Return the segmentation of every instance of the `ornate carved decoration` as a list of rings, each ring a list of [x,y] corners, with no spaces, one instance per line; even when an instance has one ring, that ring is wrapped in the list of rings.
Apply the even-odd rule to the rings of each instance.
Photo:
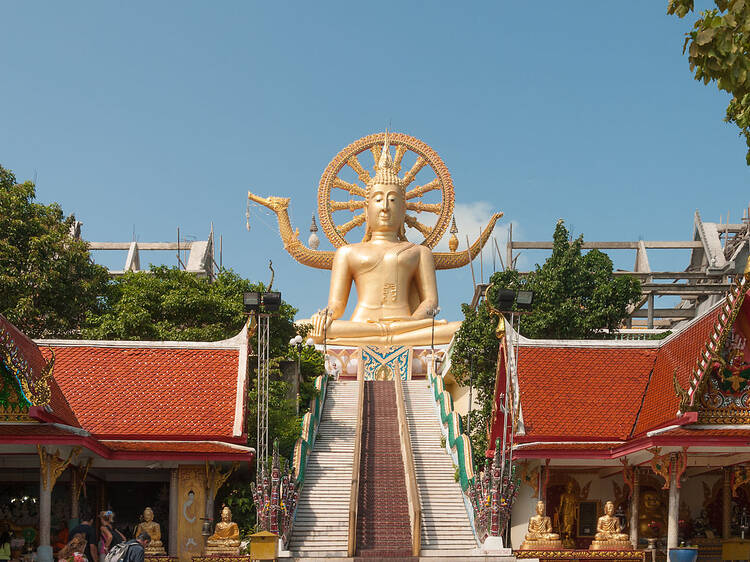
[[[231,467],[226,472],[222,472],[220,466],[210,465],[207,460],[205,464],[207,486],[214,501],[218,492],[218,491],[226,482],[233,472],[239,468],[240,462],[237,461],[233,462]]]
[[[529,469],[529,460],[521,461],[521,472],[520,476],[521,482],[532,488],[533,492],[533,497],[539,497],[539,475],[540,467],[537,467],[532,470]]]
[[[85,464],[76,466],[76,465],[71,466],[71,470],[76,471],[78,477],[73,479],[73,501],[78,503],[81,491],[85,488],[85,483],[88,472],[92,462],[92,458],[89,456]]]
[[[42,485],[45,490],[51,490],[54,486],[55,482],[71,462],[74,456],[78,456],[81,450],[81,447],[72,448],[66,460],[60,457],[60,451],[56,450],[54,454],[49,454],[44,446],[37,445],[38,454],[40,459],[40,467],[42,478]]]
[[[699,357],[690,378],[690,386],[687,392],[690,399],[688,404],[681,411],[688,409],[696,410],[707,401],[711,404],[715,402],[716,398],[710,396],[704,401],[704,394],[712,392],[708,388],[710,380],[716,378],[708,376],[719,366],[723,369],[727,368],[726,359],[722,356],[726,342],[729,337],[738,314],[741,308],[750,283],[750,260],[748,260],[743,274],[737,276],[722,305],[711,335]],[[699,421],[707,423],[749,423],[745,421],[717,421],[731,418],[724,413],[719,415],[716,421],[699,417]],[[728,377],[721,376],[728,381],[732,375]]]
[[[687,447],[683,447],[682,451],[678,453],[668,453],[661,455],[661,447],[653,447],[646,450],[653,455],[649,462],[653,472],[665,480],[665,484],[663,485],[662,489],[666,490],[670,488],[671,476],[674,472],[676,476],[677,489],[681,487],[681,478],[687,467]]]
[[[49,379],[51,378],[54,366],[54,352],[50,361],[45,364],[40,373],[35,374],[19,349],[11,335],[4,327],[0,325],[0,360],[18,382],[26,400],[33,406],[41,406],[49,403],[50,397]]]
[[[732,497],[738,497],[738,492],[739,488],[750,481],[750,470],[745,466],[736,466],[732,468],[730,484],[731,486]]]

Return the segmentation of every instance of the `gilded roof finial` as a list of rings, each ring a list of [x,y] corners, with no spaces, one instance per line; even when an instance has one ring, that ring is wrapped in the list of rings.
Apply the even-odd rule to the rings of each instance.
[[[452,217],[452,224],[450,230],[451,236],[448,243],[450,251],[454,252],[457,250],[459,243],[457,236],[458,230],[455,219],[455,214]]]

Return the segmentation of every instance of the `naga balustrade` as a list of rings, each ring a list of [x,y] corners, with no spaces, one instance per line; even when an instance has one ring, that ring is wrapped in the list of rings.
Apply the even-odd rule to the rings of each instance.
[[[295,443],[291,467],[281,467],[278,451],[278,442],[274,440],[272,465],[269,478],[266,466],[260,467],[256,485],[252,489],[254,504],[256,508],[258,528],[279,535],[284,546],[288,543],[296,512],[297,503],[304,481],[307,458],[313,447],[325,400],[328,378],[327,373],[316,378],[315,382],[316,396],[310,400],[310,410],[303,416],[301,424],[301,435]]]
[[[442,377],[434,373],[434,364],[429,364],[428,377],[434,400],[437,404],[446,440],[446,447],[452,455],[457,465],[459,483],[471,506],[473,523],[477,537],[482,544],[488,536],[501,536],[509,520],[511,508],[516,497],[520,483],[508,455],[504,468],[500,456],[501,446],[498,438],[493,462],[486,461],[484,469],[479,478],[475,477],[474,461],[469,437],[465,434],[460,416],[454,411],[452,396],[444,389]]]

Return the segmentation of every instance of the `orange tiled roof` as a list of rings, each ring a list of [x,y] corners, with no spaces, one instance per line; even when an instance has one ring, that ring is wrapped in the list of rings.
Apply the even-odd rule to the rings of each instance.
[[[84,345],[74,342],[47,344],[40,342],[41,351],[48,357],[53,347],[56,357],[54,377],[83,428],[98,438],[136,437],[199,438],[230,438],[240,436],[234,434],[237,393],[243,391],[243,385],[238,385],[239,349],[181,346],[173,348],[153,346],[146,342],[113,342]]]
[[[683,388],[688,388],[690,376],[695,364],[711,333],[720,311],[720,306],[718,305],[680,332],[664,340],[659,350],[653,373],[633,435],[637,436],[666,423],[676,418],[679,408],[679,400],[674,389],[673,374],[676,370],[677,380]]]
[[[657,347],[627,347],[626,341],[619,347],[564,346],[556,347],[520,346],[518,360],[521,406],[526,435],[516,439],[520,441],[534,441],[546,437],[563,436],[567,439],[618,440],[627,438],[635,422],[642,397],[657,354]]]

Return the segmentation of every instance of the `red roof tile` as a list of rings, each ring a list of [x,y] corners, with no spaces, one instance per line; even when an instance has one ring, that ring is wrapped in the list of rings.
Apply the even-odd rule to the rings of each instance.
[[[50,424],[38,423],[32,423],[28,424],[0,424],[0,443],[6,438],[15,437],[37,437],[54,436],[69,437],[75,435],[69,431]]]
[[[633,427],[650,372],[653,367],[657,352],[657,348],[629,347],[541,347],[520,345],[518,358],[519,386],[522,412],[526,435],[517,441],[535,441],[543,437],[562,436],[568,439],[626,439]]]
[[[246,456],[251,453],[251,449],[245,447],[241,448],[232,446],[228,444],[214,442],[196,441],[189,442],[181,441],[176,442],[138,441],[128,441],[104,440],[100,442],[113,451],[144,452],[166,452],[189,453],[224,453],[242,455]]]
[[[54,376],[64,395],[84,429],[99,437],[161,436],[194,438],[209,437],[232,438],[235,419],[239,350],[223,348],[169,348],[150,346],[146,342],[142,348],[131,344],[122,346],[78,345],[71,341],[69,345],[53,344],[56,358]],[[52,347],[43,342],[39,345],[46,356],[50,356]]]
[[[679,399],[674,391],[673,374],[676,370],[677,380],[684,389],[688,388],[691,373],[701,352],[710,336],[721,308],[718,306],[693,322],[682,331],[666,339],[660,348],[653,373],[633,435],[639,435],[675,419],[679,409]]]

